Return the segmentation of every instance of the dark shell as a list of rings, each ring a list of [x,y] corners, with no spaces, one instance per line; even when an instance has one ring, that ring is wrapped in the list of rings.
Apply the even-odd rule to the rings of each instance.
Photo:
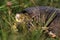
[[[54,12],[56,11],[56,15],[57,15],[54,19],[48,26],[49,28],[50,26],[50,30],[48,31],[51,31],[55,34],[59,36],[60,36],[60,9],[52,7],[44,6],[36,6],[38,7],[33,7],[27,8],[22,11],[22,13],[26,13],[24,12],[28,13],[31,18],[36,18],[36,21],[40,20],[39,19],[40,17],[40,19],[43,23],[47,21]]]

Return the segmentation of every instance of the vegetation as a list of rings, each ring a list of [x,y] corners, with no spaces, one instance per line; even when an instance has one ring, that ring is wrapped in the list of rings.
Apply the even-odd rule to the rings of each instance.
[[[18,28],[18,30],[16,26],[18,25],[16,20],[15,19],[15,15],[18,11],[19,12],[24,9],[28,7],[35,6],[49,6],[53,7],[60,8],[60,0],[0,0],[0,40],[60,40],[60,38],[59,37],[55,38],[52,38],[48,36],[46,36],[44,32],[42,32],[41,26],[42,26],[44,25],[40,22],[41,23],[37,23],[39,24],[37,28],[37,25],[34,20],[32,27],[33,28],[28,29],[26,25],[27,25],[27,22],[25,21],[23,21],[23,24],[21,23]],[[26,18],[26,20],[29,20],[29,17],[24,15],[22,16],[20,16]],[[49,20],[45,26],[47,26],[47,25],[50,20]],[[52,20],[52,19],[51,18],[51,20]]]

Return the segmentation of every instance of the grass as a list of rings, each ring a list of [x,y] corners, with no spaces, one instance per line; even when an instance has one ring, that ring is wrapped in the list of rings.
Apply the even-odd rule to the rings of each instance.
[[[38,29],[36,24],[34,20],[33,24],[31,29],[27,29],[27,22],[23,22],[24,23],[19,25],[18,29],[16,27],[17,26],[17,23],[15,19],[15,14],[20,11],[23,10],[24,8],[31,7],[31,6],[52,6],[52,7],[57,7],[60,8],[60,6],[59,6],[60,4],[59,4],[60,0],[58,0],[56,1],[56,0],[51,0],[51,1],[50,0],[47,0],[45,1],[45,0],[11,0],[12,5],[9,6],[7,6],[7,4],[6,4],[9,0],[2,0],[2,1],[0,1],[2,3],[0,4],[0,40],[60,40],[60,38],[57,37],[57,38],[51,38],[51,37],[47,36],[45,34],[44,32],[42,32],[43,30],[41,29],[41,27],[43,24],[41,22],[39,23],[38,28]],[[47,22],[44,26],[46,27],[50,22],[52,20],[52,17]],[[26,17],[27,20],[30,18]],[[53,14],[52,16],[55,15]],[[25,17],[25,16],[22,16]],[[41,24],[41,25],[40,25]],[[19,31],[18,30],[19,30]],[[18,32],[17,32],[18,31]]]

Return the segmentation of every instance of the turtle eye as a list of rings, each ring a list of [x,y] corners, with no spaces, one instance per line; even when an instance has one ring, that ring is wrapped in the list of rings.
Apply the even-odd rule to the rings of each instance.
[[[15,18],[19,19],[20,18],[20,14],[16,14]]]
[[[24,20],[24,14],[16,14],[15,18],[17,22],[23,22]]]
[[[16,14],[15,18],[17,22],[18,22],[20,18],[20,14]]]

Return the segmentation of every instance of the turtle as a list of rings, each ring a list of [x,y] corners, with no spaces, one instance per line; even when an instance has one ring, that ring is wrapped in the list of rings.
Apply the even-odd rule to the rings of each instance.
[[[60,36],[60,9],[59,8],[51,7],[50,6],[35,6],[35,7],[28,7],[28,8],[23,9],[21,12],[19,12],[20,15],[22,13],[22,14],[28,14],[29,17],[31,17],[32,19],[35,19],[36,23],[38,23],[40,20],[44,25],[51,16],[55,12],[56,15],[55,18],[49,24],[47,27],[49,27],[49,29],[47,29],[48,30],[48,34],[51,35],[52,37]],[[56,12],[55,11],[56,11]],[[16,15],[17,15],[17,14]]]

